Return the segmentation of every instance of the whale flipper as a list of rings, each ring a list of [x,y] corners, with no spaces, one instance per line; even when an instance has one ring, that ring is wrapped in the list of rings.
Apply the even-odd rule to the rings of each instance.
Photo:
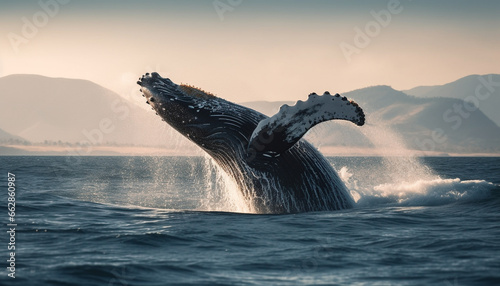
[[[294,145],[312,127],[322,122],[335,119],[350,121],[361,127],[365,122],[365,116],[363,111],[355,101],[349,101],[346,97],[342,97],[338,94],[332,96],[328,91],[321,96],[314,93],[310,94],[308,100],[304,102],[299,100],[294,106],[282,105],[278,113],[273,116],[260,121],[250,138],[247,153],[259,153],[265,156],[272,157],[278,156]]]

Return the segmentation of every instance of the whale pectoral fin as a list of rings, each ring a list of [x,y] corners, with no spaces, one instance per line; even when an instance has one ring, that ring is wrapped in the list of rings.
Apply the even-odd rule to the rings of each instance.
[[[248,153],[259,153],[269,157],[278,156],[290,148],[312,127],[322,122],[335,119],[350,121],[361,127],[365,122],[365,116],[363,111],[355,101],[349,101],[346,97],[342,97],[338,94],[333,96],[326,92],[320,96],[314,93],[310,94],[307,102],[299,101],[293,106],[283,105],[278,113],[271,117],[260,121],[249,140]]]

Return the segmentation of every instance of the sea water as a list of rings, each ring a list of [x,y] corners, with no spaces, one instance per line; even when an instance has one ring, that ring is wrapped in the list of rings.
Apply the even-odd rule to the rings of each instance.
[[[356,202],[355,208],[339,211],[276,215],[255,214],[241,202],[234,184],[206,157],[7,157],[0,157],[2,182],[0,196],[2,231],[0,235],[1,254],[4,267],[0,280],[2,285],[500,285],[500,158],[444,157],[429,158],[381,157],[337,157],[329,159],[344,181]],[[7,172],[16,176],[15,239],[15,279],[8,276],[9,243]]]

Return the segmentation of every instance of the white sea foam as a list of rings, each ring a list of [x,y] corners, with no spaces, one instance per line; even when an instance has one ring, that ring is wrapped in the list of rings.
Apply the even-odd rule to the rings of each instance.
[[[377,163],[365,164],[351,171],[347,166],[340,168],[338,172],[341,178],[349,189],[358,207],[385,205],[418,206],[428,206],[441,205],[458,202],[481,200],[490,196],[492,190],[498,186],[484,180],[463,180],[459,178],[442,178],[427,166],[417,157],[411,156],[403,140],[398,134],[387,127],[379,125],[366,126],[363,131],[364,135],[373,143],[377,150],[381,150],[380,159]],[[390,150],[390,154],[385,154],[383,150]]]
[[[201,206],[198,210],[205,211],[221,211],[245,213],[254,213],[255,211],[248,198],[245,198],[243,194],[239,189],[235,181],[225,172],[207,155],[205,155],[204,165],[205,175],[206,197],[202,199]]]
[[[352,175],[348,171],[346,167],[343,167],[340,173],[344,181],[350,190],[357,207],[367,207],[383,205],[400,206],[428,206],[443,205],[458,202],[475,201],[484,199],[490,196],[492,191],[496,186],[492,183],[482,180],[462,180],[458,178],[450,179],[445,179],[437,177],[433,179],[419,179],[412,181],[404,181],[371,185],[368,181],[366,183],[351,179]]]

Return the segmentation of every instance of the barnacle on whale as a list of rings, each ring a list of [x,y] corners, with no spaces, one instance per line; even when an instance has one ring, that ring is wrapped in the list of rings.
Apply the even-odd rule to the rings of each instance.
[[[203,99],[217,98],[216,97],[216,96],[209,92],[207,92],[201,89],[194,86],[184,84],[180,84],[182,85],[179,85],[179,89],[185,94],[193,97],[197,97]]]

